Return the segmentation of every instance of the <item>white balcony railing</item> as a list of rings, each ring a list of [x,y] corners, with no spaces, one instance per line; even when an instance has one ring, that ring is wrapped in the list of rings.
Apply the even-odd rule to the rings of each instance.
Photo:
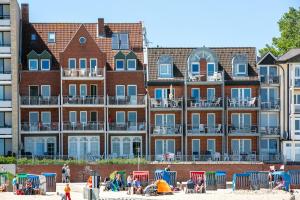
[[[223,125],[219,124],[215,126],[208,125],[202,124],[197,125],[199,126],[191,125],[187,125],[188,134],[194,135],[195,133],[195,135],[204,134],[222,134],[222,126]]]
[[[241,127],[243,126],[237,127],[230,125],[228,127],[228,132],[231,134],[254,134],[258,133],[258,129],[257,125],[247,126]]]
[[[162,126],[152,125],[151,128],[151,134],[156,135],[178,135],[182,134],[182,125],[180,124],[175,124],[175,126],[166,126],[168,125]]]
[[[45,123],[39,122],[34,122],[36,123],[30,122],[24,122],[22,123],[21,124],[21,131],[24,132],[36,132],[53,131],[59,131],[59,127],[60,127],[58,122]]]
[[[264,135],[280,135],[280,127],[278,126],[260,126],[260,133]]]
[[[279,84],[280,82],[280,76],[265,76],[261,75],[260,78],[261,85],[262,84]]]
[[[108,125],[109,131],[145,131],[146,129],[146,123],[144,122],[129,122],[125,123],[109,123],[109,127]]]
[[[252,98],[237,99],[235,98],[227,98],[227,106],[230,108],[259,108],[259,99],[258,97],[254,97]]]
[[[92,71],[88,69],[62,69],[61,75],[62,73],[62,78],[67,79],[100,79],[104,78],[104,69],[102,68],[100,69],[92,70]]]
[[[189,72],[187,80],[189,82],[220,82],[220,83],[224,81],[224,75],[223,71],[218,71],[220,72],[214,72],[213,74],[209,75],[207,73],[193,74],[190,72]]]
[[[104,123],[102,122],[89,122],[83,123],[77,122],[79,123],[73,122],[64,122],[63,125],[63,131],[103,131],[104,129]]]
[[[150,104],[151,108],[172,108],[170,109],[175,108],[182,108],[183,104],[183,98],[177,98],[167,99],[169,98],[159,99],[151,98],[150,100]]]
[[[104,105],[104,97],[102,96],[74,96],[72,97],[68,96],[64,96],[63,98],[63,102],[64,104],[77,105]]]
[[[21,96],[20,100],[20,104],[22,105],[35,106],[55,105],[59,105],[59,96],[51,96],[47,97],[39,96]]]
[[[136,96],[108,96],[107,99],[108,105],[146,105],[146,96],[144,95],[138,95]]]
[[[190,108],[222,108],[223,106],[223,98],[219,97],[220,98],[216,98],[212,100],[202,99],[204,98],[198,99],[193,99],[195,98],[189,99],[187,101],[187,107]]]

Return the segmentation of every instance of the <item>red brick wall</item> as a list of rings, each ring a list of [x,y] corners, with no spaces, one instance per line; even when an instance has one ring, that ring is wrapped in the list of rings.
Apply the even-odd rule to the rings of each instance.
[[[177,171],[177,181],[184,181],[188,180],[190,171],[212,171],[221,170],[227,172],[227,181],[232,180],[232,175],[235,173],[242,173],[246,171],[253,171],[251,170],[260,171],[268,171],[270,166],[271,165],[265,164],[231,164],[227,163],[223,164],[171,164],[171,171]],[[26,173],[39,174],[45,172],[52,172],[57,173],[57,182],[61,182],[61,165],[17,165],[17,173]],[[97,165],[88,165],[92,169],[97,171],[101,176],[102,180],[106,177],[112,172],[116,170],[126,170],[127,174],[138,170],[138,165],[125,165],[105,164]],[[87,182],[87,177],[83,175],[85,174],[84,171],[86,165],[70,165],[71,177],[71,182]],[[168,164],[149,164],[147,165],[140,165],[140,170],[146,171],[150,171],[150,179],[154,179],[154,171],[157,169],[164,169]],[[285,166],[285,170],[298,169],[300,168],[299,165],[289,165]],[[276,169],[279,169],[279,165],[276,165]]]
[[[51,122],[59,122],[59,109],[57,108],[22,108],[21,111],[21,122],[29,122],[29,112],[39,112],[39,120],[41,123],[41,112],[51,112]]]

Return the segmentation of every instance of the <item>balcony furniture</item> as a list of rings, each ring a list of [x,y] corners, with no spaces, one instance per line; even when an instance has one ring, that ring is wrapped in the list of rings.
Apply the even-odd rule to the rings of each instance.
[[[229,161],[230,159],[228,153],[224,153],[224,161]]]
[[[204,133],[205,131],[204,124],[199,124],[199,131],[200,133]]]
[[[82,77],[86,76],[86,71],[87,70],[83,69],[79,71],[79,76]]]
[[[153,129],[153,134],[160,134],[160,127],[159,126],[155,126],[154,131]]]
[[[255,107],[256,99],[256,97],[252,98],[251,99],[251,100],[247,102],[247,106],[250,107]]]
[[[230,107],[237,107],[238,103],[238,101],[236,99],[232,98],[233,99],[229,99],[229,103]]]
[[[155,99],[151,98],[150,101],[151,108],[152,107],[157,107],[158,105],[158,101]]]
[[[221,98],[218,98],[212,102],[212,105],[215,107],[220,107],[221,102]]]
[[[222,124],[218,124],[217,130],[216,133],[221,133],[222,131]]]
[[[73,74],[71,72],[73,71],[69,70],[64,70],[64,73],[66,77],[69,77]]]
[[[200,157],[199,152],[193,152],[193,160],[200,160]]]
[[[139,124],[138,128],[140,131],[145,130],[145,124],[143,123],[141,124]]]
[[[181,161],[181,152],[176,152],[176,156],[175,157],[176,161]]]
[[[198,81],[196,80],[198,79],[189,72],[188,77],[189,75],[189,80],[195,82],[193,81]]]
[[[215,152],[213,156],[213,160],[216,161],[220,161],[221,157],[221,154],[219,152]]]
[[[261,132],[264,133],[268,133],[267,128],[268,127],[263,127],[265,126],[261,127]]]
[[[77,77],[77,71],[72,69],[71,71],[70,69],[70,71],[72,77]]]

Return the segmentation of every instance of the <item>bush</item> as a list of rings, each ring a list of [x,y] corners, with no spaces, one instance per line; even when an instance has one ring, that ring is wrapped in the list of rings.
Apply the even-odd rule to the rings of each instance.
[[[16,158],[14,157],[8,157],[0,156],[0,164],[16,164]]]

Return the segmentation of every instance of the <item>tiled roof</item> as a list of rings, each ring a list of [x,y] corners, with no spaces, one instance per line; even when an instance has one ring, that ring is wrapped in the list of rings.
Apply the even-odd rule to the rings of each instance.
[[[26,56],[31,50],[35,50],[39,53],[46,49],[54,56],[57,61],[53,63],[59,66],[59,53],[63,51],[66,46],[75,34],[81,25],[83,24],[97,43],[101,51],[107,54],[107,64],[110,66],[114,66],[114,62],[113,57],[119,50],[112,50],[111,45],[111,36],[112,32],[125,32],[129,33],[129,40],[130,50],[122,51],[127,53],[131,50],[135,52],[140,63],[143,63],[143,40],[142,23],[105,23],[106,37],[98,37],[97,30],[97,23],[31,23],[23,27],[23,51],[22,62],[26,67]],[[52,44],[48,44],[48,32],[56,32],[56,42]],[[37,41],[31,41],[31,34],[36,32],[37,36]]]
[[[300,55],[300,48],[293,48],[295,49],[291,49],[283,55],[278,58],[278,61],[281,62],[287,61],[295,57],[296,56]]]
[[[169,55],[173,57],[174,71],[174,78],[171,80],[184,80],[184,76],[186,75],[187,66],[187,62],[188,58],[192,51],[197,48],[148,48],[148,61],[149,81],[156,81],[158,78],[158,73],[157,64],[158,58],[162,55]],[[250,77],[257,77],[256,60],[256,49],[253,47],[214,47],[209,49],[213,50],[216,54],[219,61],[219,71],[224,69],[225,73],[225,80],[231,80],[232,70],[232,60],[235,55],[240,54],[246,54],[248,58],[248,73]],[[164,79],[165,81],[169,81],[172,79],[168,80]]]

